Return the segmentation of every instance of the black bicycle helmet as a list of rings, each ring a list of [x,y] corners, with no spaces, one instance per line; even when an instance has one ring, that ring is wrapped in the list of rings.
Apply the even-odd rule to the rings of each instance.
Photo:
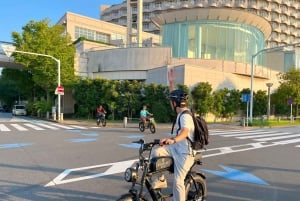
[[[180,89],[175,90],[171,91],[169,95],[169,99],[176,102],[177,106],[181,107],[186,105],[188,98],[188,94],[184,91]]]

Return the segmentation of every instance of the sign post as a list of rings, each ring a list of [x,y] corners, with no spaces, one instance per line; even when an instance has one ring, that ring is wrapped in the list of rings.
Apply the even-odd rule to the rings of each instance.
[[[62,86],[57,86],[56,91],[55,89],[55,94],[58,95],[59,94],[60,95],[64,95],[64,87]]]
[[[248,128],[248,111],[250,98],[250,94],[243,93],[242,96],[242,102],[246,102],[247,103],[246,116],[246,125]]]
[[[290,97],[287,101],[288,104],[290,104],[290,119],[292,123],[293,121],[292,108],[293,103],[293,99],[291,98]]]

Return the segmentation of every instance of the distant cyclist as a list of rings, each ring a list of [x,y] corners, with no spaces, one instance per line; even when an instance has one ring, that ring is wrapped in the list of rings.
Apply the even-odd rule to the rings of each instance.
[[[148,116],[150,116],[154,115],[147,110],[147,106],[145,104],[140,112],[140,120],[145,123],[146,123],[146,122],[148,118]]]
[[[97,107],[97,118],[105,118],[106,111],[102,105],[99,105],[98,109]]]

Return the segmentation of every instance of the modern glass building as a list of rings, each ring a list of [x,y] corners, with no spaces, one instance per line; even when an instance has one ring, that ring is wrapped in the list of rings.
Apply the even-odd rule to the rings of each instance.
[[[152,33],[162,34],[162,45],[172,47],[172,56],[180,58],[217,59],[246,63],[250,63],[251,55],[265,48],[271,48],[285,45],[300,42],[300,0],[191,0],[143,0],[143,30]],[[117,5],[103,7],[101,11],[101,20],[126,26],[126,14],[127,12],[126,1]],[[137,7],[139,0],[130,0],[132,7],[132,17],[135,19],[138,11]],[[293,57],[289,51],[289,58],[293,59],[292,66],[297,66],[298,62],[298,52],[294,50]],[[257,58],[256,64],[273,66],[263,59],[265,55],[261,54]],[[280,70],[289,68],[291,66],[277,67],[275,64],[275,69]],[[290,63],[285,61],[284,65],[290,65]]]
[[[172,47],[172,56],[177,57],[206,59],[225,60],[234,61],[242,63],[250,63],[251,53],[264,48],[265,44],[265,38],[262,32],[249,25],[239,23],[211,20],[207,20],[205,21],[195,21],[171,23],[163,26],[162,33],[163,38],[162,45]]]

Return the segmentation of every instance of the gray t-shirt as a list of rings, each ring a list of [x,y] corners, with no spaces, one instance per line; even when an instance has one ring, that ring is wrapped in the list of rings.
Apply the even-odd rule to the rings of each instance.
[[[178,122],[180,121],[181,129],[183,128],[187,128],[189,129],[189,133],[188,135],[189,139],[193,140],[194,138],[194,125],[192,116],[188,113],[181,115],[182,112],[177,115],[175,126],[175,131],[179,131],[176,134],[176,135],[180,133],[180,130],[178,130],[179,126]],[[174,144],[174,146],[178,146],[175,148],[181,153],[191,153],[191,147],[190,142],[186,139]],[[178,119],[180,116],[180,120]]]

